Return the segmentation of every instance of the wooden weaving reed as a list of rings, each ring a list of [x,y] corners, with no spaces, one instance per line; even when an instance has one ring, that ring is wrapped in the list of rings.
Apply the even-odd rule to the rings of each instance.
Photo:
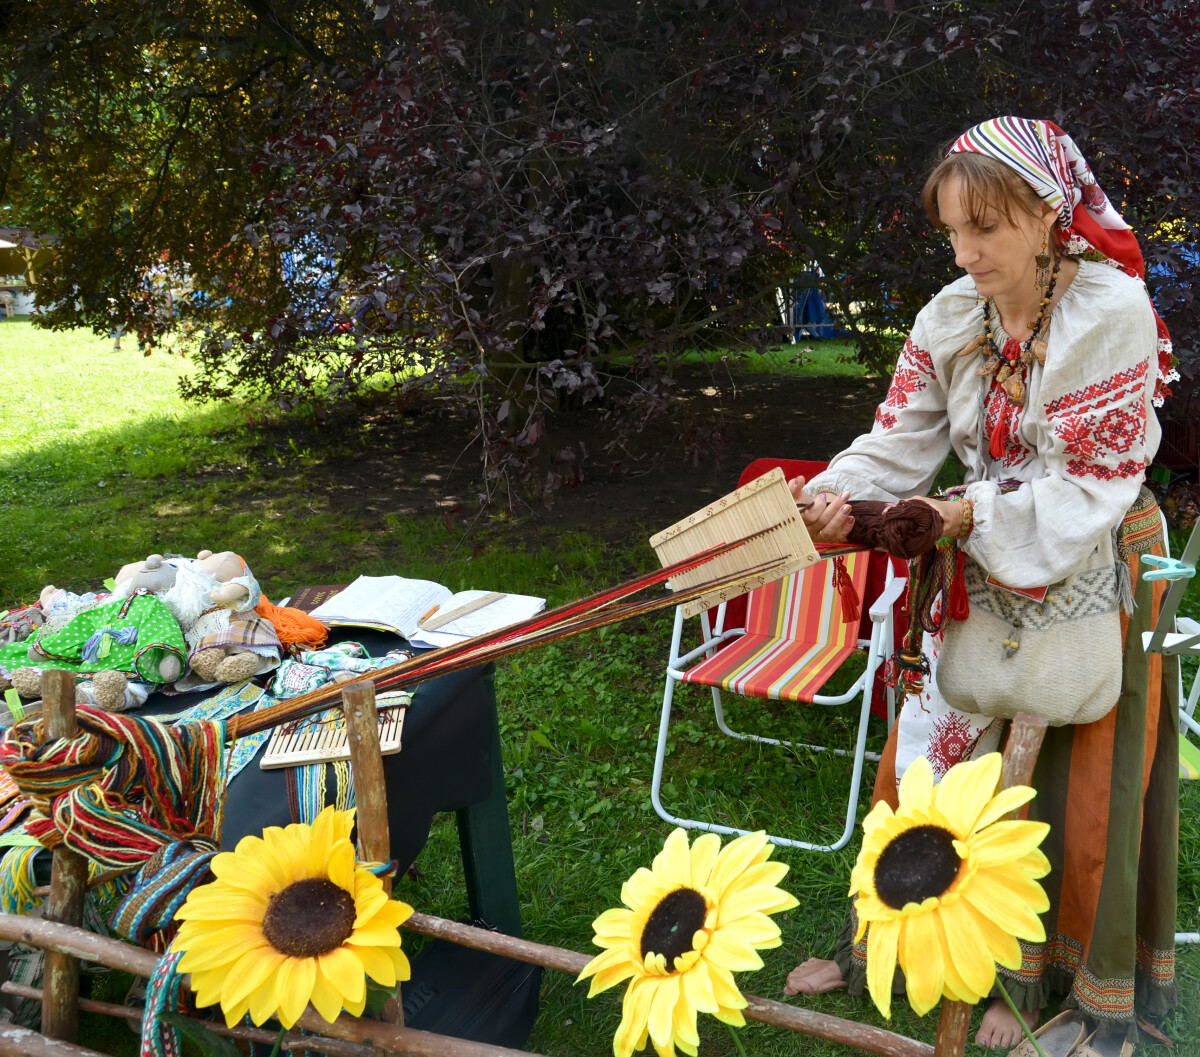
[[[671,586],[677,590],[692,587],[705,579],[743,574],[737,581],[682,603],[684,617],[689,617],[816,563],[820,559],[780,468],[777,467],[650,538],[650,542],[663,566],[679,562],[725,541],[751,538],[744,546],[711,559],[702,569],[680,572],[671,577]],[[759,571],[744,575],[757,566]]]
[[[739,580],[767,572],[782,559],[776,556],[763,563],[738,563],[737,571],[709,578],[705,573],[693,587],[676,586],[675,592],[639,601],[624,601],[632,595],[704,565],[729,552],[753,544],[759,532],[714,546],[653,572],[638,576],[617,586],[538,615],[498,631],[418,655],[391,666],[361,675],[380,690],[401,689],[434,677],[447,674],[665,608],[674,607],[678,602],[734,587]],[[238,738],[319,712],[337,701],[341,693],[336,685],[319,688],[261,710],[232,717],[228,722],[229,737]]]

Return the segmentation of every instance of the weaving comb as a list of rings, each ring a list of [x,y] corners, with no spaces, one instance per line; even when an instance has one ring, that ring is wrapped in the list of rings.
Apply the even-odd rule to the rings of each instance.
[[[345,722],[340,707],[331,720],[322,722],[306,719],[280,725],[274,728],[258,764],[263,770],[293,767],[322,762],[330,763],[351,758]],[[397,754],[401,749],[401,739],[404,716],[411,698],[405,690],[392,693],[382,693],[377,697],[380,755]]]
[[[779,467],[772,470],[651,537],[649,541],[663,567],[689,557],[715,545],[754,536],[748,543],[671,579],[672,589],[686,588],[716,577],[756,570],[744,580],[684,603],[683,614],[688,617],[817,563],[819,556]]]

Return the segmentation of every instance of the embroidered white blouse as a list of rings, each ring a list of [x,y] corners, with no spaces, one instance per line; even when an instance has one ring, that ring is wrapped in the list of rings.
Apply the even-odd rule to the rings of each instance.
[[[1005,399],[991,391],[991,378],[975,375],[983,360],[980,350],[960,359],[956,354],[982,330],[981,304],[969,275],[946,287],[919,313],[871,432],[862,436],[805,487],[810,493],[848,491],[852,499],[894,500],[927,494],[951,449],[967,468],[967,495],[974,507],[974,527],[965,544],[965,550],[996,578],[1014,587],[1035,587],[1060,581],[1101,546],[1135,499],[1162,434],[1151,403],[1156,379],[1157,333],[1152,308],[1142,282],[1106,265],[1082,260],[1076,278],[1064,292],[1051,317],[1045,366],[1033,362],[1027,380],[1027,400],[1001,460],[989,455],[989,435]],[[1000,481],[1019,481],[1020,488],[1001,494]],[[1008,336],[997,329],[996,340],[1002,344]]]

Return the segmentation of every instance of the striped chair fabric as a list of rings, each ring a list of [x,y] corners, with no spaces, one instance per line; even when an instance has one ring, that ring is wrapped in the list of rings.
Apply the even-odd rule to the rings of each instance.
[[[858,646],[859,618],[847,622],[843,617],[840,593],[832,586],[833,561],[826,561],[759,588],[750,594],[746,620],[746,634],[727,643],[714,654],[683,674],[683,681],[757,698],[809,702]],[[846,570],[860,600],[864,599],[870,554],[863,552],[845,556]]]

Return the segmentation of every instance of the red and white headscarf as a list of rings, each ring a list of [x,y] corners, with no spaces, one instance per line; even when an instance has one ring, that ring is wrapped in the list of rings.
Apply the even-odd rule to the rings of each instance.
[[[962,134],[948,153],[969,152],[985,155],[1012,167],[1058,214],[1057,224],[1062,231],[1065,252],[1077,254],[1093,249],[1109,264],[1144,281],[1144,261],[1136,237],[1096,181],[1093,172],[1071,138],[1053,122],[1008,116],[985,121]],[[1170,336],[1164,323],[1155,311],[1158,334],[1158,372],[1153,403],[1161,407],[1171,382],[1178,379]]]

